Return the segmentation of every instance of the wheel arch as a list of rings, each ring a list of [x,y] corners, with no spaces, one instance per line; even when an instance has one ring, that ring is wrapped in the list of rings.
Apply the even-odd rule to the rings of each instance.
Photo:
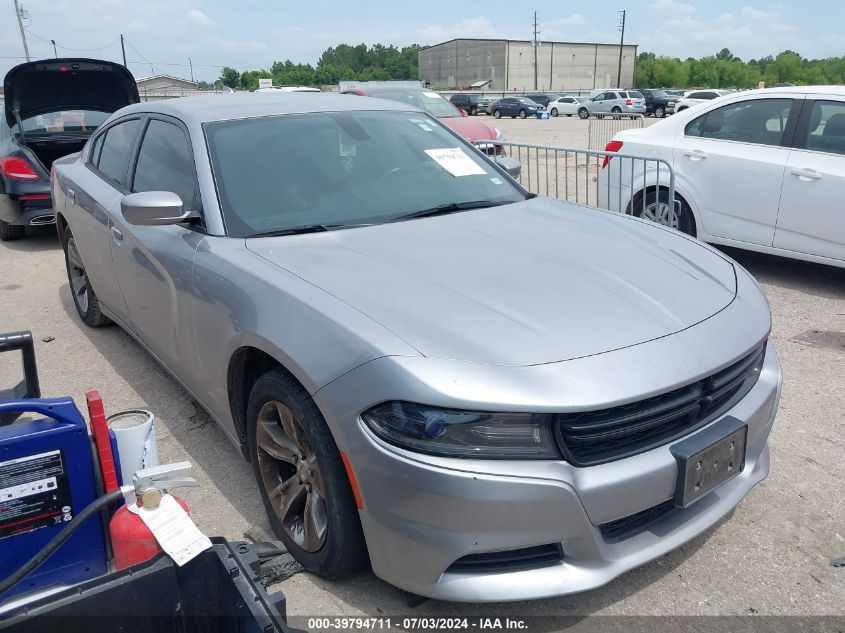
[[[684,192],[679,189],[676,182],[675,197],[684,205],[689,209],[693,217],[695,233],[695,237],[699,237],[701,233],[701,223],[698,211],[689,201],[689,196]],[[658,189],[658,184],[651,184],[636,192],[632,197],[625,209],[626,215],[633,215],[633,211],[638,204],[642,204],[642,198],[650,193],[655,193]],[[662,190],[669,188],[665,185],[660,185],[659,188]]]
[[[60,242],[62,242],[65,230],[68,225],[68,223],[62,212],[56,212],[56,227],[58,235]]]
[[[230,412],[242,453],[246,461],[250,461],[248,446],[247,412],[249,397],[256,382],[261,376],[274,369],[282,371],[302,387],[304,391],[310,393],[307,388],[291,369],[274,355],[259,347],[252,344],[244,344],[234,350],[230,356],[227,371],[227,390]]]

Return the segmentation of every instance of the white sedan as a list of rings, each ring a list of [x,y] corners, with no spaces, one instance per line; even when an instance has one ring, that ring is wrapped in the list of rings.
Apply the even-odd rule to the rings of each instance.
[[[730,94],[732,91],[715,89],[716,90],[708,90],[688,91],[675,103],[675,112],[680,112],[690,107]]]
[[[668,169],[659,174],[651,162],[643,175],[642,162],[623,158],[611,159],[599,175],[599,206],[658,221],[708,242],[838,266],[845,267],[845,214],[841,211],[845,190],[845,86],[775,88],[734,93],[682,112],[649,127],[619,132],[607,146],[608,151],[660,159],[671,165],[675,178],[676,205],[669,205]]]
[[[579,105],[590,100],[586,97],[570,96],[562,96],[556,100],[548,102],[546,109],[552,117],[556,117],[560,115],[572,116],[577,114]]]

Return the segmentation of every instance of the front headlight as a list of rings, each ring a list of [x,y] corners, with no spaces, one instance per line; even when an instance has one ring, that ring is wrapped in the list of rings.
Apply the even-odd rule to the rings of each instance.
[[[550,426],[551,416],[527,413],[492,413],[439,408],[405,402],[387,402],[370,409],[361,416],[368,428],[384,441],[409,450],[448,457],[491,459],[561,459]]]

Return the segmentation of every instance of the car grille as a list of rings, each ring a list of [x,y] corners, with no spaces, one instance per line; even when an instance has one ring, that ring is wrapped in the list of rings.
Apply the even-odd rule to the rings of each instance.
[[[482,573],[512,571],[543,567],[558,563],[563,560],[563,552],[560,544],[549,544],[538,546],[498,552],[471,554],[463,557],[454,562],[445,572],[449,573]]]
[[[765,344],[736,363],[704,379],[678,389],[643,400],[607,409],[569,414],[557,415],[556,434],[565,458],[574,465],[585,466],[600,464],[637,454],[667,443],[700,428],[732,406],[750,391],[759,376],[765,353]]]
[[[674,504],[674,500],[667,501],[634,514],[609,522],[600,525],[599,530],[604,540],[611,543],[623,540],[643,531],[656,521],[664,518],[679,508]]]

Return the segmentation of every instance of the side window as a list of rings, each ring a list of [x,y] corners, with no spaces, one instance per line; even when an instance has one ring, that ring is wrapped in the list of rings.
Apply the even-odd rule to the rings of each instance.
[[[94,141],[91,149],[89,154],[88,163],[96,167],[98,164],[102,148],[103,142],[105,138],[105,134],[100,134]]]
[[[707,93],[698,92],[693,92],[686,98],[693,99],[705,99],[708,97],[704,96]]]
[[[131,188],[133,192],[152,191],[172,191],[181,197],[185,209],[194,209],[197,187],[193,160],[190,146],[183,130],[176,125],[155,119],[151,119],[142,140],[138,156]]]
[[[807,149],[811,150],[845,155],[845,102],[831,101],[816,101],[813,106],[806,142]]]
[[[782,145],[784,133],[792,105],[792,99],[758,99],[738,102],[715,109],[695,119],[686,126],[685,134],[689,136],[777,146]]]
[[[705,99],[714,99],[718,97],[717,93],[711,92],[706,92],[704,93],[703,94]]]
[[[140,123],[140,119],[133,119],[115,125],[107,130],[101,148],[97,167],[100,172],[114,182],[123,185],[130,161],[133,147],[138,131]]]

